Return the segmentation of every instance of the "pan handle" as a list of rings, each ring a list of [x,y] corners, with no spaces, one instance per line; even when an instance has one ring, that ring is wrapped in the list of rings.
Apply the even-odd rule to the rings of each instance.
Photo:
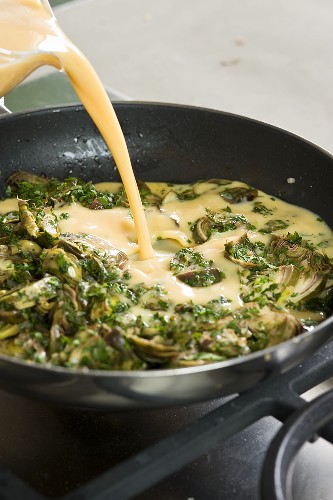
[[[11,112],[5,105],[3,96],[1,99],[0,97],[0,115],[5,114],[10,114]]]

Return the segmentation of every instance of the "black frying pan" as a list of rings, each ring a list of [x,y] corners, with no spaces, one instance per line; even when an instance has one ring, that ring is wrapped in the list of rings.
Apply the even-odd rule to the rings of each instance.
[[[256,121],[226,113],[182,106],[145,103],[118,103],[115,107],[125,135],[136,176],[142,180],[186,182],[207,178],[225,178],[242,180],[286,201],[308,208],[319,214],[333,227],[332,197],[333,187],[333,157],[314,145],[292,134]],[[14,391],[75,405],[113,408],[165,406],[205,400],[245,390],[271,373],[287,370],[307,357],[331,336],[333,319],[329,318],[311,332],[271,348],[236,359],[200,367],[140,372],[122,372],[84,371],[34,365],[0,355],[0,382],[3,387]],[[79,176],[87,180],[102,181],[120,179],[106,146],[92,122],[82,107],[74,106],[6,116],[0,119],[0,180],[2,185],[11,173],[20,169],[60,177]],[[293,177],[296,182],[291,184],[286,181]]]

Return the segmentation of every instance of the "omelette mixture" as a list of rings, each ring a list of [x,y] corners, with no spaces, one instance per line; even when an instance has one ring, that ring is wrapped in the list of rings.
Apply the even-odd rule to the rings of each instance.
[[[331,309],[333,276],[333,233],[320,217],[304,209],[291,205],[243,183],[221,179],[212,179],[184,185],[138,182],[154,254],[150,259],[141,259],[132,215],[123,185],[119,183],[95,184],[75,178],[58,180],[19,171],[9,178],[6,198],[0,204],[0,352],[37,363],[108,370],[133,370],[193,366],[225,360],[275,345],[314,327],[328,315]]]

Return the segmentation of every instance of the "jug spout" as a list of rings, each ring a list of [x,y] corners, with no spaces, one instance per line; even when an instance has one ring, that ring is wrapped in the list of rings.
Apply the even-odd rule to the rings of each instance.
[[[62,66],[56,53],[66,51],[66,45],[68,41],[59,27],[47,0],[0,0],[0,97],[5,95],[37,68],[44,65],[51,65],[60,70]]]
[[[62,69],[60,62],[56,55],[49,53],[38,52],[32,53],[10,53],[10,55],[6,54],[0,48],[0,97],[3,97],[13,89],[35,70],[41,66],[46,65],[51,65],[60,70]]]

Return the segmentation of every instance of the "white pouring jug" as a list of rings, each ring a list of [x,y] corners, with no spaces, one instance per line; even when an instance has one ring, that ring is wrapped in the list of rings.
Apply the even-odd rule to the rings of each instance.
[[[50,65],[60,70],[62,69],[61,63],[55,52],[66,51],[66,43],[67,39],[59,27],[48,0],[0,0],[0,97],[4,96],[14,88],[36,69],[44,65]],[[61,37],[55,36],[61,32]]]

